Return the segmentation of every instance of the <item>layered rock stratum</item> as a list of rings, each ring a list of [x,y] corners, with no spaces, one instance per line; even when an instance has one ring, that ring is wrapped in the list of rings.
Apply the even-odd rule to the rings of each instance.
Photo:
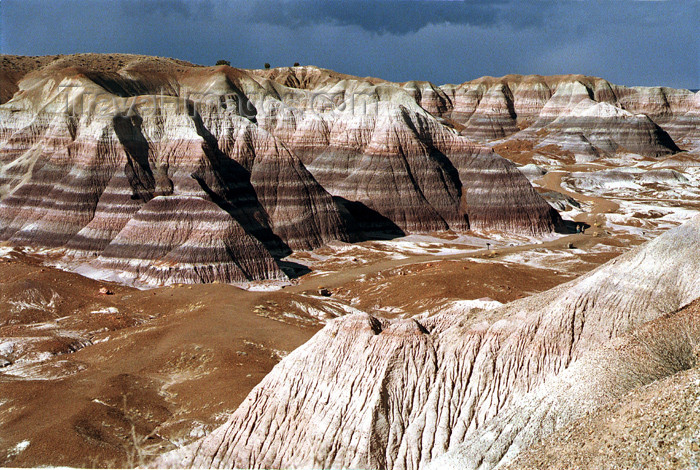
[[[554,431],[637,388],[696,366],[700,327],[696,306],[683,309],[700,297],[700,215],[690,221],[572,281],[545,292],[479,313],[444,312],[425,318],[387,320],[361,313],[333,320],[311,340],[280,362],[220,428],[201,440],[158,459],[157,466],[216,468],[366,468],[407,469],[430,468],[492,468],[512,461],[519,452]]]
[[[172,59],[117,54],[109,55],[82,54],[70,56],[22,57],[2,55],[0,122],[0,242],[55,249],[66,263],[87,263],[93,269],[119,269],[122,280],[149,285],[177,282],[232,282],[262,279],[286,279],[282,258],[295,250],[312,250],[332,240],[347,241],[433,231],[496,230],[542,235],[562,224],[558,213],[538,194],[513,163],[494,151],[494,142],[510,139],[536,146],[554,146],[578,160],[588,161],[622,152],[635,152],[655,159],[698,144],[698,95],[682,89],[619,87],[597,78],[577,76],[484,78],[459,85],[435,86],[427,82],[390,83],[379,79],[354,77],[310,66],[247,71],[226,66],[204,67]],[[189,209],[188,235],[174,235],[186,218],[174,214]],[[154,249],[140,248],[146,238]]]

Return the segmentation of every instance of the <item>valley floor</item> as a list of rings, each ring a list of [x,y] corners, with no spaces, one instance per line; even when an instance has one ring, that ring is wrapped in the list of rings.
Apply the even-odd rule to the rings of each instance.
[[[312,252],[297,252],[284,260],[309,269],[289,285],[269,284],[246,285],[247,291],[231,285],[174,285],[146,291],[86,277],[45,265],[46,255],[0,246],[0,307],[5,313],[0,322],[0,466],[131,466],[147,461],[149,457],[186,444],[217,427],[284,355],[301,345],[332,318],[358,311],[389,318],[433,314],[445,308],[485,308],[539,292],[578,276],[691,217],[700,210],[700,167],[672,162],[635,162],[634,171],[605,164],[549,164],[535,161],[548,173],[530,178],[542,193],[557,192],[564,218],[588,225],[584,233],[557,234],[541,239],[509,236],[501,233],[438,233],[354,244],[335,242]],[[661,167],[681,174],[665,173],[656,172]]]

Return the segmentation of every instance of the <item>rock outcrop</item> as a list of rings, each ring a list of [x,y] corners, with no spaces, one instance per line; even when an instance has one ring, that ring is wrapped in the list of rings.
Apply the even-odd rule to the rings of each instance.
[[[630,151],[652,158],[668,155],[686,146],[698,145],[698,95],[683,89],[618,87],[598,78],[578,76],[507,76],[438,87],[427,82],[390,83],[379,79],[354,77],[310,66],[250,71],[223,66],[203,67],[172,59],[115,54],[109,55],[82,54],[39,58],[3,56],[3,84],[16,93],[0,107],[0,241],[64,250],[75,261],[82,259],[102,269],[101,254],[144,206],[155,197],[191,197],[213,202],[248,235],[262,244],[268,256],[278,259],[295,250],[313,249],[333,240],[352,241],[369,237],[444,230],[500,230],[539,234],[553,231],[562,220],[511,162],[500,157],[488,141],[510,139],[529,142],[531,148],[556,148],[582,162]],[[271,272],[253,269],[220,281],[236,281],[268,278]],[[230,252],[231,263],[248,255]],[[167,238],[167,220],[162,230],[152,231]],[[183,267],[194,262],[183,257]]]
[[[186,283],[208,283],[223,279],[245,280],[260,277],[278,279],[285,277],[270,254],[259,241],[247,233],[240,224],[216,204],[198,197],[180,196],[157,196],[140,208],[101,253],[97,261],[101,265],[134,277],[139,283],[157,285],[167,282]]]
[[[576,422],[604,406],[608,406],[624,400],[637,388],[668,380],[677,374],[697,366],[697,345],[700,340],[699,300],[677,312],[664,316],[641,326],[630,333],[615,338],[598,349],[590,350],[557,377],[517,399],[480,430],[470,435],[460,444],[428,465],[427,469],[478,469],[493,468],[503,464],[508,468],[532,468],[527,457],[519,458],[519,453],[538,443],[544,438],[571,423],[575,428]],[[541,463],[539,467],[554,468],[572,468],[558,463],[558,457],[550,455],[548,464]],[[609,456],[604,465],[596,468],[614,468],[614,456]],[[647,445],[642,444],[632,449],[647,449]],[[593,460],[600,460],[599,447]],[[549,441],[557,442],[555,434]]]
[[[700,339],[698,315],[672,314],[700,297],[700,216],[576,279],[545,292],[482,313],[466,315],[448,312],[420,321],[410,319],[387,321],[361,313],[334,320],[302,347],[290,354],[258,385],[224,425],[202,440],[161,457],[156,466],[255,468],[363,468],[410,469],[423,468],[438,457],[437,468],[488,468],[509,461],[522,449],[614,395],[681,370],[690,358],[687,343]]]
[[[381,232],[396,234],[439,230],[498,229],[536,234],[552,231],[562,221],[512,164],[487,147],[469,140],[422,107],[417,100],[435,113],[448,112],[439,102],[447,96],[434,87],[417,96],[403,86],[373,79],[361,79],[312,67],[299,67],[269,71],[246,71],[225,66],[202,67],[171,59],[124,55],[83,54],[30,60],[8,55],[2,59],[8,70],[1,79],[16,90],[12,99],[0,106],[0,242],[60,250],[72,262],[87,262],[97,269],[123,268],[141,282],[214,281],[229,282],[284,277],[270,262],[297,250],[313,249],[333,240],[353,241]],[[180,207],[211,218],[213,226],[196,228],[197,220],[174,216]],[[124,247],[142,242],[146,236],[156,250],[148,253]],[[143,263],[165,262],[169,270],[149,271]],[[186,220],[192,226],[177,236],[170,232]],[[216,252],[202,257],[187,243]],[[175,218],[155,217],[152,211],[161,209]],[[213,270],[211,262],[229,267]],[[143,233],[145,219],[153,224]],[[434,95],[432,107],[425,101]],[[202,239],[207,230],[212,239]]]
[[[603,356],[600,370],[607,380],[589,384],[587,390],[573,389],[582,393],[576,401],[559,398],[557,405],[560,409],[567,403],[569,416],[581,416],[529,447],[504,467],[510,470],[540,468],[561,469],[670,468],[692,468],[698,464],[697,436],[700,431],[700,362],[697,351],[700,302],[696,301],[671,318],[655,322],[632,337],[624,338],[620,349],[608,351],[608,357]],[[637,359],[628,361],[635,356],[647,359],[646,365]],[[606,367],[609,371],[624,372],[616,374],[604,373]],[[631,354],[621,353],[629,346]],[[576,406],[587,401],[589,406]],[[664,330],[653,331],[654,326]]]
[[[651,157],[659,157],[679,151],[679,145],[693,147],[698,145],[698,93],[661,87],[626,87],[614,85],[600,78],[570,75],[549,77],[509,75],[501,78],[486,77],[459,85],[447,85],[440,88],[446,97],[439,116],[450,120],[460,127],[462,134],[474,139],[483,141],[508,138],[531,141],[542,146],[555,145],[576,155],[578,160],[593,160],[605,155],[614,155],[616,151],[631,152]]]

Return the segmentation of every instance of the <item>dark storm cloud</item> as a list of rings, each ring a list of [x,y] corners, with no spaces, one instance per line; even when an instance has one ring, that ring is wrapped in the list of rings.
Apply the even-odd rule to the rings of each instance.
[[[278,0],[251,2],[250,19],[263,23],[297,27],[321,23],[339,26],[357,26],[368,32],[375,33],[405,34],[418,31],[428,25],[440,24],[492,25],[498,21],[500,7],[505,4],[505,0],[489,2],[477,1],[427,1],[393,0],[374,1],[362,0],[346,0],[342,2],[330,2],[326,0],[306,0],[294,2]]]
[[[102,0],[2,0],[0,7],[0,47],[4,53],[35,55],[82,52],[126,52],[176,57],[202,64],[212,64],[219,59],[229,59],[235,67],[256,68],[267,62],[277,67],[298,61],[357,75],[371,75],[398,81],[416,79],[456,83],[484,75],[577,73],[601,76],[616,83],[700,88],[700,51],[697,32],[699,0],[653,2],[625,0],[550,1],[536,0],[457,1],[351,0],[254,0],[220,1],[126,0],[121,2]]]

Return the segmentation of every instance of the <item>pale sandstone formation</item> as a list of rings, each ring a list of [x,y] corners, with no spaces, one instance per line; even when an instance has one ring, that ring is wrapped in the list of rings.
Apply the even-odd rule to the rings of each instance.
[[[202,67],[171,59],[118,54],[108,55],[83,54],[34,59],[3,55],[6,71],[1,79],[17,89],[12,99],[0,106],[0,241],[64,249],[72,260],[88,260],[100,268],[99,255],[154,196],[189,196],[214,202],[277,260],[295,250],[313,249],[333,240],[351,241],[369,237],[441,230],[494,229],[531,234],[551,233],[562,220],[511,162],[498,156],[485,141],[510,138],[533,142],[534,148],[553,146],[583,162],[628,151],[656,158],[678,151],[680,146],[697,146],[698,95],[682,89],[618,87],[598,78],[578,76],[526,76],[486,77],[459,85],[436,86],[428,82],[392,83],[372,78],[359,78],[313,67],[297,67],[250,71],[223,66]],[[252,270],[249,279],[267,278],[269,272]],[[194,262],[186,257],[180,260],[184,267]],[[243,254],[230,253],[233,262]]]
[[[679,146],[693,148],[698,145],[698,119],[700,115],[700,95],[686,90],[677,90],[664,87],[626,87],[614,85],[600,78],[570,75],[549,77],[509,75],[501,78],[486,77],[459,85],[446,85],[440,88],[448,98],[443,107],[431,105],[445,110],[439,115],[463,126],[462,134],[478,140],[489,140],[510,137],[523,140],[532,140],[543,145],[554,144],[580,155],[579,159],[590,160],[618,151],[629,151],[652,157],[667,155],[679,150]],[[545,135],[549,140],[541,142]]]
[[[700,297],[700,215],[690,221],[577,279],[544,292],[486,312],[468,315],[446,312],[419,322],[414,319],[387,321],[361,313],[334,320],[302,347],[290,354],[255,388],[225,424],[201,440],[161,457],[154,465],[178,467],[422,469],[438,457],[434,468],[488,468],[509,461],[522,449],[613,396],[678,371],[689,356],[684,344],[700,339],[700,325],[696,316],[665,317]]]
[[[558,376],[549,380],[529,393],[517,398],[493,420],[489,422],[480,430],[467,436],[463,442],[425,467],[431,470],[484,469],[506,467],[511,469],[532,467],[532,457],[527,455],[549,453],[547,463],[541,462],[538,468],[581,468],[580,464],[559,465],[556,454],[538,449],[540,440],[553,433],[547,440],[550,446],[563,436],[556,433],[568,424],[584,418],[601,407],[625,401],[633,389],[661,381],[698,365],[697,347],[700,343],[700,302],[696,301],[678,312],[664,316],[643,325],[630,333],[615,338],[598,349],[589,351]],[[600,457],[601,448],[587,449],[599,464],[596,468],[615,468],[615,456],[607,455],[603,466]],[[637,442],[630,453],[651,454],[648,443]],[[627,434],[632,423],[627,423],[623,432]],[[529,448],[536,444],[534,452],[529,452]],[[520,451],[527,451],[521,459]]]
[[[245,281],[260,275],[269,279],[281,279],[285,277],[270,254],[258,240],[247,234],[240,224],[216,204],[201,198],[186,196],[157,196],[140,208],[101,253],[98,259],[99,264],[131,275],[140,283],[157,285],[167,281],[178,283],[206,283],[224,279]],[[164,233],[154,233],[154,227]]]
[[[609,470],[624,468],[684,469],[697,467],[700,448],[698,437],[700,430],[700,340],[697,329],[700,324],[700,302],[696,301],[669,320],[657,322],[621,344],[648,361],[645,368],[643,361],[623,362],[631,356],[619,353],[623,348],[611,351],[614,362],[604,357],[601,365],[608,366],[607,382],[598,383],[602,388],[589,387],[584,396],[600,399],[592,407],[568,408],[581,417],[558,429],[543,440],[529,447],[505,467],[511,470],[541,468],[564,470],[572,469]],[[621,375],[611,374],[610,370],[623,371]],[[657,326],[661,331],[648,331]],[[636,387],[626,394],[630,386]],[[678,342],[672,342],[674,335]]]
[[[374,79],[361,79],[311,67],[265,71],[246,71],[224,66],[202,67],[170,59],[117,54],[106,56],[83,54],[24,63],[22,58],[5,56],[2,63],[19,64],[2,79],[18,88],[13,98],[0,107],[0,242],[60,249],[75,264],[86,260],[97,269],[121,267],[145,283],[236,281],[284,277],[278,268],[272,269],[268,258],[279,259],[294,250],[310,250],[333,240],[354,241],[381,231],[397,234],[438,230],[497,229],[535,234],[551,232],[562,221],[557,213],[538,195],[514,165],[485,146],[470,141],[424,109],[404,87]],[[148,232],[153,246],[168,247],[168,272],[146,273],[146,265],[164,255],[123,249],[143,239],[140,218],[157,207],[181,207],[180,199],[146,208],[151,200],[158,198],[189,198],[187,206],[223,231],[217,237],[244,237],[242,242],[222,238],[211,242],[217,253],[203,258],[190,249],[177,250],[171,243],[191,243],[189,237],[175,237],[169,232],[181,222],[153,216]],[[221,210],[199,210],[195,200],[210,201]],[[239,268],[211,270],[210,261]],[[115,245],[124,250],[118,263]],[[431,92],[423,91],[419,100],[426,101]],[[448,110],[443,107],[432,109],[437,114]],[[198,246],[208,245],[197,237]]]
[[[535,233],[550,231],[559,220],[508,161],[499,158],[489,148],[462,137],[415,101],[419,98],[426,107],[425,97],[438,92],[427,82],[411,82],[403,86],[371,79],[358,79],[310,67],[295,67],[270,71],[257,71],[257,75],[275,78],[276,82],[264,85],[282,97],[283,103],[293,103],[294,107],[284,107],[259,98],[260,93],[250,93],[257,109],[268,109],[266,113],[256,115],[258,124],[285,142],[302,160],[320,184],[347,206],[367,231],[396,229],[408,232],[476,228],[494,228]],[[281,85],[301,83],[301,89],[294,89]],[[484,176],[483,181],[474,181],[474,175]]]

